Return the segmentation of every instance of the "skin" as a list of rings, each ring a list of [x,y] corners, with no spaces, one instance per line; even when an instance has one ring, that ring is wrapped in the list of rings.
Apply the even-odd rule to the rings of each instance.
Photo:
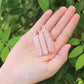
[[[80,17],[79,14],[75,14],[75,7],[71,6],[67,9],[66,7],[62,7],[53,14],[51,10],[46,11],[33,27],[32,27],[30,31],[29,31],[21,37],[21,38],[16,44],[10,52],[5,62],[1,68],[0,73],[0,84],[34,84],[50,77],[54,75],[62,66],[66,61],[68,57],[68,52],[71,46],[70,44],[66,44],[73,32],[78,22]],[[47,54],[49,55],[43,56],[45,55],[39,56],[37,56],[33,50],[34,49],[34,45],[32,40],[33,34],[33,32],[36,32],[38,35],[38,29],[39,29],[44,25],[45,25],[47,30],[50,34],[53,41],[55,47],[55,51],[52,53]]]

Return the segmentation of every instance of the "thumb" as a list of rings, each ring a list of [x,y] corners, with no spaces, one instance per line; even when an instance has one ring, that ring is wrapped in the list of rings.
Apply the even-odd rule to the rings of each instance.
[[[59,50],[58,55],[56,55],[56,57],[52,59],[49,63],[49,70],[54,73],[52,74],[55,74],[62,66],[66,61],[67,59],[68,52],[71,46],[70,44],[67,44],[65,45]],[[53,67],[54,67],[54,68],[53,69]]]
[[[57,58],[58,56],[58,59],[62,60],[60,59],[64,60],[63,59],[67,60],[67,58],[68,52],[71,47],[71,45],[69,44],[67,44],[63,46],[58,53]]]

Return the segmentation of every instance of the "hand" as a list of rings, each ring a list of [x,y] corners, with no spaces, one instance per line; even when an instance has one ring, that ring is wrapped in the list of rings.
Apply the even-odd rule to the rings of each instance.
[[[8,80],[10,80],[10,83],[7,84],[33,84],[39,82],[52,76],[58,71],[65,62],[67,59],[68,52],[70,48],[70,45],[68,44],[66,44],[73,32],[78,22],[80,17],[79,14],[74,14],[75,12],[75,8],[72,6],[71,6],[67,9],[66,7],[62,7],[58,10],[52,15],[52,11],[50,10],[46,11],[43,15],[37,22],[30,31],[29,31],[21,37],[22,38],[18,41],[9,54],[5,62],[1,68],[1,70]],[[33,35],[33,31],[34,32],[38,33],[38,29],[42,27],[44,25],[45,25],[48,32],[49,31],[51,37],[55,45],[55,51],[51,54],[46,55],[48,56],[37,56],[33,50],[34,48],[34,44],[32,40]]]

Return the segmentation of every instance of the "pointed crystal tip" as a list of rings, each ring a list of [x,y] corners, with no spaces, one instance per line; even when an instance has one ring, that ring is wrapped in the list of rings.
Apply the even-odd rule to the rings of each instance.
[[[45,24],[42,28],[45,30],[46,30]]]
[[[36,35],[35,31],[33,34]]]
[[[40,28],[38,31],[40,35],[41,33]]]
[[[45,25],[43,25],[43,29],[45,29]]]

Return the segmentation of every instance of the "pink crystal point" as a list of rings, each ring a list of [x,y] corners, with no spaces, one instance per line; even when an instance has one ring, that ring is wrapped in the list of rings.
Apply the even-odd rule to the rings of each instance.
[[[43,27],[44,31],[44,35],[48,48],[49,52],[53,52],[54,48],[53,45],[52,40],[48,31],[47,32],[44,25]]]
[[[37,53],[37,55],[41,56],[42,54],[42,52],[39,40],[38,35],[36,35],[35,31],[34,34],[33,41],[36,49],[35,49]]]
[[[39,38],[42,50],[44,55],[47,55],[48,53],[47,47],[45,41],[44,36],[39,30]]]

